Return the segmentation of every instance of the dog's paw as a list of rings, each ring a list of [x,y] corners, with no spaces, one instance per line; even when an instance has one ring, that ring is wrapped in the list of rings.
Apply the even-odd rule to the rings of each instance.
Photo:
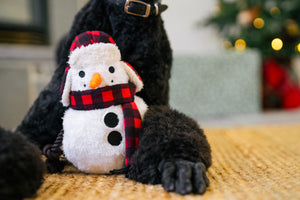
[[[159,165],[159,170],[161,173],[162,185],[165,190],[169,192],[175,192],[183,195],[191,193],[202,194],[204,193],[209,185],[209,180],[206,175],[206,168],[204,164],[200,162],[196,163],[190,161],[182,160],[162,160]]]

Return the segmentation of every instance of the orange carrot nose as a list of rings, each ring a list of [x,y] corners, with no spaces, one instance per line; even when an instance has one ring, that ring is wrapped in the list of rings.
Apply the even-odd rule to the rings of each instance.
[[[99,73],[95,73],[92,78],[89,85],[90,88],[95,89],[101,84],[102,80],[102,79]]]

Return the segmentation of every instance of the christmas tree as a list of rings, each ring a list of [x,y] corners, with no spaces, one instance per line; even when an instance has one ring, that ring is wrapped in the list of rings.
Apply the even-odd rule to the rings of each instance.
[[[213,16],[208,19],[207,24],[216,26],[224,38],[223,46],[227,49],[245,50],[247,48],[255,48],[261,53],[263,60],[263,102],[265,108],[293,108],[300,107],[300,88],[295,80],[295,76],[291,74],[290,61],[292,57],[300,55],[300,0],[219,0],[216,11]]]
[[[300,22],[300,0],[219,0],[217,11],[214,16],[209,19],[208,23],[216,25],[226,40],[223,45],[228,48],[234,47],[240,50],[242,50],[247,47],[253,48],[257,48],[262,54],[265,57],[273,56],[279,58],[289,58],[293,55],[300,54],[300,30],[299,26]]]

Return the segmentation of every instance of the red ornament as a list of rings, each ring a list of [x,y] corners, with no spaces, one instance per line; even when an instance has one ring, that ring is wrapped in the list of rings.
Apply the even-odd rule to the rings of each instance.
[[[292,79],[289,74],[287,69],[280,65],[277,61],[271,59],[264,62],[263,74],[264,82],[264,102],[269,102],[269,99],[279,99],[280,105],[281,108],[285,109],[289,109],[296,108],[300,107],[300,88],[298,84],[292,80]],[[265,105],[267,107],[271,105]],[[277,103],[279,102],[275,102],[275,104]]]
[[[267,60],[264,65],[264,78],[268,85],[269,84],[272,88],[276,88],[277,87],[283,82],[287,75],[286,72],[276,61],[272,60]]]

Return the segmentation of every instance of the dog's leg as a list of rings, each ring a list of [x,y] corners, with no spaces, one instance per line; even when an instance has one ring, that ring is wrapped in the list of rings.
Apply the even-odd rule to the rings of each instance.
[[[168,191],[173,191],[181,194],[185,194],[193,192],[201,194],[204,193],[209,184],[206,174],[206,170],[211,164],[211,151],[207,140],[203,132],[198,126],[196,122],[188,117],[174,110],[161,106],[152,106],[145,115],[141,133],[139,147],[133,157],[131,167],[126,177],[145,183],[157,184],[161,183],[164,188]]]
[[[5,130],[0,127],[0,199],[22,199],[27,197],[31,197],[35,193],[42,183],[45,166],[41,158],[41,153],[37,147],[31,143],[22,135],[18,133],[14,133]]]

